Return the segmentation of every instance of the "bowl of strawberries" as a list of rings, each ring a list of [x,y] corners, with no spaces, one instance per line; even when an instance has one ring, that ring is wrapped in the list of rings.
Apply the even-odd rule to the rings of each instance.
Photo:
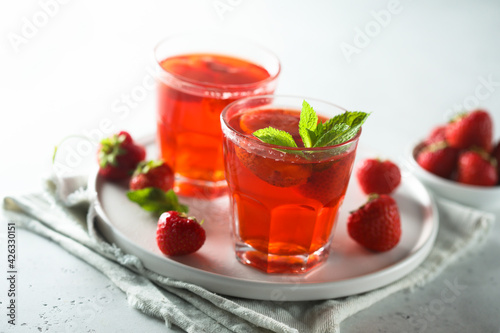
[[[489,112],[485,110],[478,109],[470,112],[459,114],[448,123],[439,125],[432,129],[425,139],[412,146],[408,155],[410,169],[429,189],[437,195],[466,205],[478,208],[489,208],[499,204],[500,200],[500,139],[494,139],[493,132],[493,120]]]

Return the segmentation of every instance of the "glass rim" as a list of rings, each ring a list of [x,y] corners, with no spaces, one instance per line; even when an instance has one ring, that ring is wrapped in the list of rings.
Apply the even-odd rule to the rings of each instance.
[[[160,64],[163,59],[159,59],[157,52],[160,46],[169,41],[177,38],[194,36],[197,37],[205,35],[209,35],[211,37],[222,38],[223,36],[232,37],[236,37],[221,33],[199,33],[189,32],[187,33],[177,33],[163,38],[157,43],[153,49],[153,57],[157,72],[157,78],[159,75],[160,81],[162,76],[179,81],[191,88],[200,88],[204,89],[209,88],[220,92],[237,90],[238,91],[251,90],[256,87],[267,84],[276,80],[279,76],[281,72],[281,62],[277,55],[273,51],[266,47],[251,39],[238,36],[239,41],[244,40],[245,43],[252,45],[254,48],[264,52],[271,56],[277,65],[277,69],[275,73],[270,73],[266,67],[262,65],[262,67],[271,75],[267,78],[253,83],[237,84],[216,84],[208,82],[198,81],[189,79],[181,75],[171,73],[164,69]],[[203,53],[203,49],[198,52],[191,52],[179,53],[176,55],[186,55],[198,53]],[[209,54],[225,56],[227,54],[214,52]],[[250,59],[238,58],[254,63]]]
[[[270,98],[291,98],[323,103],[337,108],[346,112],[347,110],[333,103],[324,100],[296,95],[275,95],[269,94],[267,95],[262,95],[245,97],[232,102],[225,107],[221,113],[220,117],[222,126],[226,128],[238,137],[242,139],[249,139],[254,138],[258,144],[264,147],[274,149],[280,149],[292,151],[305,151],[318,152],[325,151],[342,147],[352,143],[358,140],[362,131],[362,126],[358,131],[354,137],[344,142],[334,145],[323,147],[289,147],[276,145],[263,142],[251,135],[242,133],[233,128],[226,120],[226,115],[229,109],[239,104],[241,104],[250,100]],[[223,133],[225,136],[224,129],[223,129]]]

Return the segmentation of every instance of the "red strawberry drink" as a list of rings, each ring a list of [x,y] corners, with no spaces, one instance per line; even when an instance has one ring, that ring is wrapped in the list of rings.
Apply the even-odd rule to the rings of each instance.
[[[260,94],[269,94],[274,92],[280,68],[279,61],[272,53],[241,40],[229,40],[210,35],[189,35],[166,39],[156,47],[156,59],[159,65],[157,131],[160,156],[173,170],[176,176],[175,189],[179,194],[211,199],[227,193],[227,186],[224,176],[224,169],[222,149],[222,135],[220,127],[220,113],[225,106],[238,98]]]
[[[221,114],[224,137],[224,156],[232,210],[231,215],[237,257],[241,262],[269,273],[303,273],[325,261],[328,255],[339,210],[342,204],[349,181],[360,133],[360,126],[353,129],[347,142],[321,147],[320,141],[315,143],[320,147],[312,147],[321,133],[316,127],[318,123],[324,123],[336,114],[343,114],[345,110],[328,103],[307,99],[318,112],[318,117],[309,119],[309,123],[318,133],[317,137],[312,134],[313,142],[303,137],[304,129],[299,130],[300,117],[300,107],[304,99],[297,97],[262,96],[240,100],[229,105]],[[270,125],[280,133],[288,131],[289,135],[272,137],[274,132],[265,132]],[[279,145],[265,143],[267,139]]]

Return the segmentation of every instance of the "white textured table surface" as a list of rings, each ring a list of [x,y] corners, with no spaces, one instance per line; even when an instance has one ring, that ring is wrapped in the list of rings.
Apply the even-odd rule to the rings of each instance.
[[[374,112],[363,130],[362,143],[401,163],[409,144],[426,134],[433,125],[444,122],[456,109],[482,106],[490,110],[495,120],[495,137],[500,139],[500,3],[496,1],[424,1],[396,0],[363,2],[343,1],[292,1],[196,0],[96,1],[31,0],[0,3],[0,94],[2,165],[0,169],[0,195],[38,191],[41,177],[48,174],[53,147],[65,136],[76,133],[95,137],[123,128],[138,136],[154,131],[155,93],[149,89],[151,51],[156,42],[167,34],[202,29],[220,30],[254,39],[274,50],[281,59],[283,68],[276,93],[304,95],[332,101],[347,108]],[[169,332],[162,322],[145,316],[128,306],[124,295],[98,272],[48,241],[18,229],[17,326],[12,327],[6,323],[6,229],[4,225],[0,231],[0,319],[0,332]],[[500,332],[500,326],[500,243],[500,205],[495,211],[497,223],[485,246],[452,266],[432,283],[415,293],[399,293],[346,320],[342,327],[344,332]],[[446,303],[439,298],[453,280],[462,287],[454,301]]]

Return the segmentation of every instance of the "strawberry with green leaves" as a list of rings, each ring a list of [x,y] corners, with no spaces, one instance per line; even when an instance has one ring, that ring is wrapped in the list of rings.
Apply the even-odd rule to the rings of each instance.
[[[114,180],[121,180],[130,177],[139,163],[144,160],[146,156],[146,152],[144,147],[135,143],[130,134],[124,131],[120,131],[120,132],[102,140],[99,145],[97,157],[99,165],[99,174],[107,179]]]
[[[401,237],[401,223],[399,210],[396,202],[390,195],[380,195],[374,194],[369,196],[368,201],[358,209],[349,215],[347,223],[348,233],[350,237],[362,246],[370,250],[378,252],[388,251],[395,247],[399,242]]]
[[[458,161],[457,181],[464,184],[480,186],[493,186],[497,184],[499,179],[498,173],[496,167],[496,161],[483,151],[479,151],[469,150],[471,151],[466,151],[460,154]]]
[[[136,203],[142,208],[158,216],[167,211],[175,211],[183,213],[188,213],[188,207],[180,203],[176,194],[172,188],[174,184],[174,174],[171,168],[162,161],[158,161],[152,160],[139,163],[129,184],[130,190],[126,193],[129,200]]]
[[[173,188],[174,182],[174,174],[171,168],[167,164],[162,161],[156,160],[152,160],[150,161],[144,161],[140,162],[134,172],[129,184],[130,190],[138,190],[150,187],[156,187],[166,192]]]
[[[446,141],[446,130],[447,126],[445,125],[441,125],[433,128],[427,137],[424,142],[427,146],[428,145],[439,142]]]
[[[500,140],[496,145],[494,149],[493,148],[492,157],[496,160],[497,168],[497,172],[500,178]]]
[[[492,148],[493,128],[492,118],[488,112],[484,110],[476,110],[469,113],[461,114],[449,123],[446,128],[446,140],[451,147],[459,149],[467,149],[475,147],[483,149],[488,152],[490,152]]]
[[[455,170],[456,169],[459,151],[457,149],[450,147],[444,140],[439,142],[430,144],[422,148],[416,157],[417,163],[423,168],[431,173],[440,177],[450,179]]]
[[[206,235],[205,231],[201,225],[194,217],[188,217],[184,214],[176,211],[169,211],[162,214],[158,221],[156,236],[157,244],[161,252],[166,255],[173,256],[186,255],[196,252],[204,243],[206,239]]]
[[[363,161],[358,168],[356,174],[360,187],[365,194],[377,193],[380,194],[390,194],[397,188],[401,181],[401,173],[399,168],[396,164],[389,160],[383,160],[372,158],[368,158]]]

